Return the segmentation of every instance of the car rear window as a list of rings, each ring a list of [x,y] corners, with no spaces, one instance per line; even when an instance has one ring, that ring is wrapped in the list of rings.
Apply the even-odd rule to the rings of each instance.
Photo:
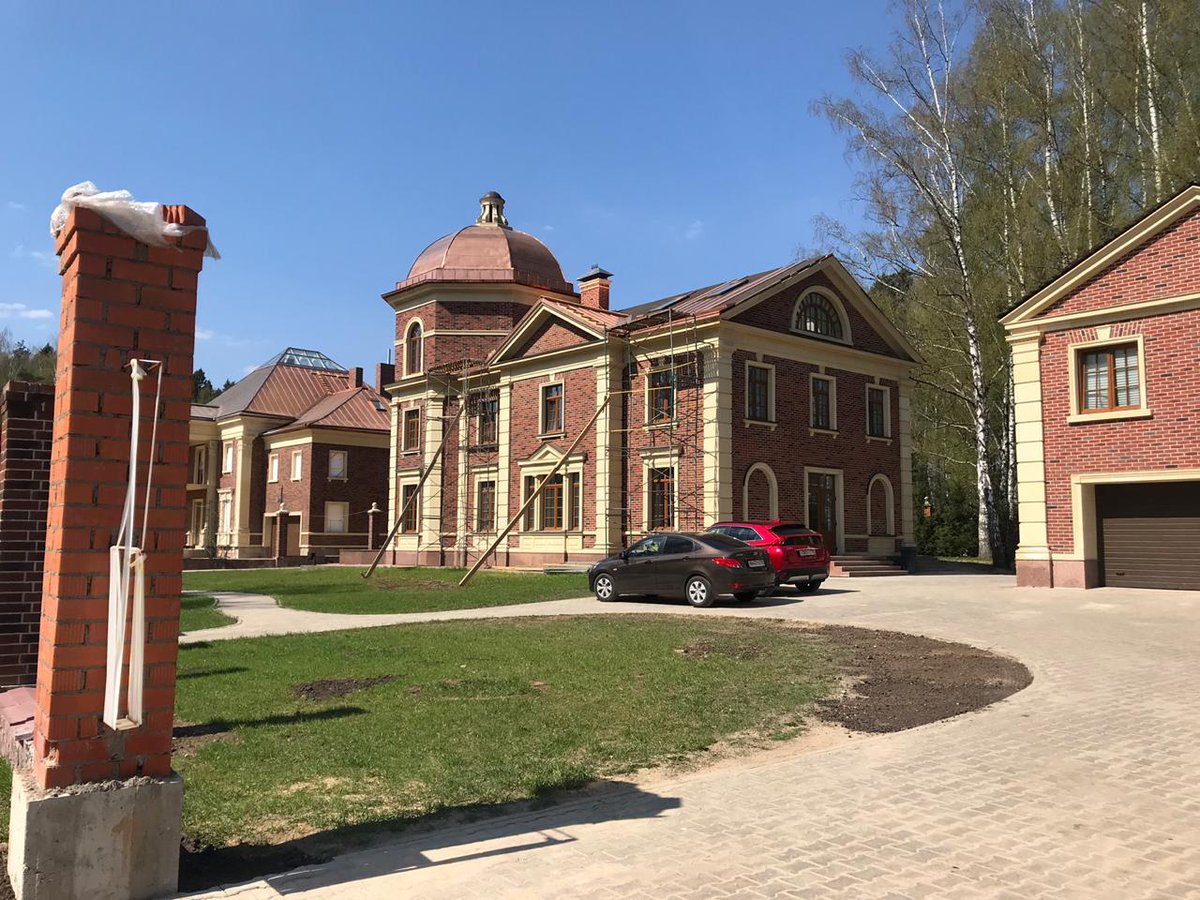
[[[783,526],[772,529],[774,533],[779,536],[785,545],[800,546],[811,546],[818,547],[822,545],[821,535],[803,526]]]
[[[725,535],[709,532],[704,534],[701,538],[703,542],[716,549],[721,550],[733,550],[744,549],[748,546],[743,542]]]

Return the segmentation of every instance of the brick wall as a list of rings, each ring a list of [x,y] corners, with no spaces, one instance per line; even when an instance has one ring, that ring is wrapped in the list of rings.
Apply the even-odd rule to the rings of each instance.
[[[1079,312],[1135,302],[1173,297],[1194,292],[1200,282],[1200,212],[1181,219],[1154,238],[1112,264],[1092,279],[1053,305],[1043,316]]]
[[[1150,418],[1069,424],[1071,390],[1068,348],[1070,344],[1097,339],[1095,328],[1047,333],[1040,355],[1042,389],[1047,521],[1051,551],[1070,552],[1074,549],[1070,478],[1073,473],[1107,472],[1200,467],[1200,418],[1197,414],[1197,399],[1200,393],[1200,310],[1192,310],[1115,324],[1109,336],[1115,340],[1137,334],[1143,335],[1145,354],[1145,399],[1153,414]],[[1151,269],[1159,269],[1160,255],[1147,256],[1143,262]],[[1120,283],[1124,284],[1135,267],[1126,261]],[[1192,292],[1200,285],[1200,272],[1192,283]],[[1097,297],[1102,287],[1096,285],[1088,293]]]
[[[124,234],[89,209],[75,209],[57,239],[63,294],[56,386],[46,552],[38,663],[33,772],[41,788],[136,775],[165,776],[170,770],[183,546],[197,285],[208,235],[201,228],[168,247],[147,247]],[[128,360],[134,357],[161,360],[164,373],[149,524],[143,539],[146,556],[145,718],[137,728],[115,731],[102,724],[106,655],[109,546],[119,525],[128,477],[131,404]],[[185,207],[166,207],[168,221],[201,226],[204,220]],[[151,453],[147,434],[139,464],[144,469]]]
[[[32,684],[35,679],[46,531],[54,389],[49,385],[12,382],[0,389],[0,688]]]

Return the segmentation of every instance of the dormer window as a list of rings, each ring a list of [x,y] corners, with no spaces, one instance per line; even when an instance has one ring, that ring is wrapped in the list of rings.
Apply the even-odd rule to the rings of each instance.
[[[423,367],[423,351],[422,328],[420,321],[414,321],[407,329],[405,341],[405,374],[410,375],[421,372]]]
[[[812,291],[803,296],[797,304],[793,315],[792,330],[796,332],[807,333],[842,341],[845,337],[841,316],[831,300],[820,292]]]

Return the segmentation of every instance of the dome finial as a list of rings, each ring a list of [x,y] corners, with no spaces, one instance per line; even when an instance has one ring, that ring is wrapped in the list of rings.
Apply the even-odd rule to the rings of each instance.
[[[476,223],[480,225],[492,225],[504,228],[510,228],[509,224],[504,214],[505,199],[496,191],[491,191],[480,198],[481,211]]]

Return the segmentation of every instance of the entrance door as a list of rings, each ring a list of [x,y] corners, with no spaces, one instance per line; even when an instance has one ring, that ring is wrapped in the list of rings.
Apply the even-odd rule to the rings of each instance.
[[[810,472],[808,476],[808,523],[810,528],[822,534],[824,544],[831,554],[840,552],[837,542],[837,475],[824,473]]]
[[[286,555],[292,557],[296,557],[300,555],[300,540],[301,520],[300,516],[292,515],[283,518],[286,522],[287,532],[287,537],[285,545],[286,549]]]

